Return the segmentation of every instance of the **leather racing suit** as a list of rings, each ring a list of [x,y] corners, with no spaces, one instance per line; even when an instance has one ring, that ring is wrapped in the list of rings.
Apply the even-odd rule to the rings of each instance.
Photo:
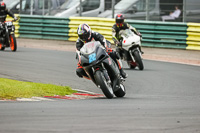
[[[106,48],[107,52],[110,56],[115,62],[118,66],[120,71],[120,73],[122,76],[123,77],[127,77],[126,73],[123,70],[121,61],[118,59],[120,58],[118,54],[116,53],[118,52],[113,51],[111,47],[111,43],[104,38],[104,36],[97,32],[93,32],[92,30],[91,37],[90,41],[94,41],[92,40],[98,41]],[[83,68],[80,64],[80,63],[77,64],[78,66],[76,70],[76,74],[80,77],[82,78],[83,76],[88,79],[89,79],[88,75],[86,73]],[[79,39],[81,38],[78,38],[77,42],[76,40],[76,50],[81,51],[79,50],[83,47],[84,43],[88,43],[86,42],[84,42]],[[123,75],[124,74],[126,75]]]
[[[141,37],[142,40],[142,36],[139,31],[135,30],[137,29],[133,27],[132,26],[125,22],[123,22],[121,26],[120,26],[116,24],[113,25],[112,30],[112,38],[117,47],[116,46],[116,50],[120,55],[120,57],[122,57],[122,53],[121,44],[122,46],[121,41],[122,40],[121,37],[119,35],[120,30],[130,29],[135,34]],[[141,47],[139,47],[140,51],[143,53],[141,50]]]

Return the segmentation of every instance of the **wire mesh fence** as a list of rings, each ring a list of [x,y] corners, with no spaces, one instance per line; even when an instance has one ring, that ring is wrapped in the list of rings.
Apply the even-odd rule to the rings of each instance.
[[[161,21],[184,22],[200,22],[200,0],[2,0],[7,3],[8,7],[11,11],[15,13],[35,15],[42,15],[62,17],[81,16],[90,17],[94,17],[113,18],[117,14],[121,13],[124,14],[126,19],[140,20],[155,21]],[[175,16],[171,15],[172,13],[176,11],[176,6],[181,11]],[[163,20],[163,16],[169,16],[168,19]],[[170,17],[171,16],[171,20]]]

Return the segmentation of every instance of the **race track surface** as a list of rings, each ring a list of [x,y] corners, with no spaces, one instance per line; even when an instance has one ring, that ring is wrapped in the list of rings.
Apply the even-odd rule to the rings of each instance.
[[[152,133],[187,133],[191,132],[200,133],[200,92],[199,88],[200,84],[200,67],[197,65],[188,65],[184,64],[163,62],[144,59],[144,71],[134,70],[130,70],[123,61],[125,70],[129,75],[125,83],[127,93],[124,98],[105,99],[105,97],[92,99],[78,100],[68,100],[54,99],[54,101],[27,102],[11,101],[0,101],[0,133],[56,133],[64,133],[68,132],[73,133],[95,133]],[[52,49],[53,44],[51,48],[42,48],[43,40],[31,40],[40,44],[41,48],[35,47],[22,46],[23,42],[19,46],[17,52],[13,52],[9,49],[0,52],[0,77],[20,80],[25,81],[47,83],[62,85],[68,85],[76,89],[80,89],[102,94],[102,92],[89,80],[78,78],[75,73],[76,63],[74,49],[66,50]],[[198,60],[198,54],[192,54],[185,60]],[[28,39],[22,42],[32,41]],[[146,50],[146,54],[151,53]]]

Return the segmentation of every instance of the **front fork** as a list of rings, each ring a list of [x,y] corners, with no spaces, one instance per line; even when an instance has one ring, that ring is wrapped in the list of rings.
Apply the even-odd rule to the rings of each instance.
[[[111,83],[111,81],[107,71],[105,68],[104,64],[102,63],[101,62],[101,67],[97,67],[97,68],[92,67],[93,72],[94,74],[97,70],[102,69],[99,71],[102,71],[107,82],[110,83]]]
[[[142,55],[139,47],[135,48],[137,49],[129,50],[129,53],[134,63],[135,61],[135,60],[133,56],[133,52],[136,50],[140,52],[139,53],[142,59]]]

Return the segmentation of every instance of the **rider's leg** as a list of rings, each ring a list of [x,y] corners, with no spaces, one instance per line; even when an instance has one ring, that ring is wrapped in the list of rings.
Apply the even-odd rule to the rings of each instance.
[[[126,74],[123,68],[121,60],[119,54],[117,52],[113,51],[114,52],[110,53],[110,56],[114,61],[117,65],[119,69],[120,73],[120,74],[123,78],[127,78],[128,74]]]
[[[120,72],[120,73],[123,78],[127,78],[128,76],[127,72],[126,74],[125,72],[122,65],[121,59],[118,59],[117,62]]]
[[[109,49],[108,52],[110,56],[114,61],[117,65],[119,69],[120,73],[120,74],[123,78],[127,78],[128,74],[127,75],[123,69],[122,64],[119,53],[113,50],[112,51],[111,44],[108,40],[107,42],[107,49]]]
[[[121,60],[123,58],[122,49],[118,47],[116,47],[116,51],[120,56]]]

